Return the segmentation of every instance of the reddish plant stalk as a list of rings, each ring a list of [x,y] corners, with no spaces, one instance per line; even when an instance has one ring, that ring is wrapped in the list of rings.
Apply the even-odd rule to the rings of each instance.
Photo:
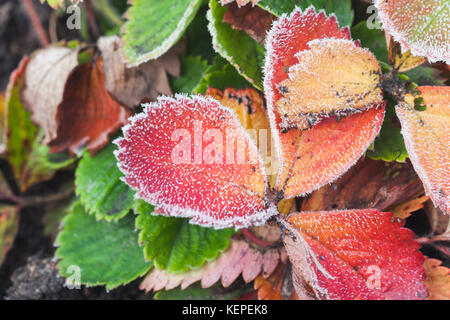
[[[32,24],[40,42],[42,46],[46,47],[49,43],[49,39],[43,27],[41,22],[33,5],[32,0],[23,0],[26,11]]]

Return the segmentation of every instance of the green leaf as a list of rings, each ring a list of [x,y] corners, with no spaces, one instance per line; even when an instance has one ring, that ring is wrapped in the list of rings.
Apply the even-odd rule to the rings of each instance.
[[[223,288],[221,285],[217,284],[209,288],[202,288],[199,283],[196,283],[183,290],[179,288],[171,290],[165,291],[160,291],[155,294],[155,299],[158,300],[230,300],[237,299],[247,292],[251,291],[251,286],[247,285],[248,286],[243,285],[234,290],[230,290],[230,288]]]
[[[405,72],[405,73],[412,81],[421,86],[445,86],[445,79],[440,75],[440,71],[432,67],[426,66],[421,65],[409,71]]]
[[[312,5],[318,10],[323,9],[329,15],[334,13],[336,16],[341,27],[347,26],[351,26],[354,16],[351,0],[286,0],[282,1],[278,0],[261,0],[258,4],[259,6],[277,16],[281,16],[284,12],[288,14],[293,11],[295,7],[299,7],[303,10]]]
[[[208,87],[216,88],[222,91],[231,86],[236,89],[243,88],[251,87],[251,84],[247,81],[238,73],[234,67],[229,64],[226,60],[218,56],[214,61],[213,64],[208,67],[204,73],[204,76],[197,87],[193,89],[193,93],[198,93],[205,94]]]
[[[202,5],[194,19],[186,30],[184,36],[186,39],[186,50],[185,55],[196,56],[200,55],[202,59],[212,62],[216,54],[212,46],[212,38],[208,29],[208,21],[206,17],[207,10],[209,9],[207,3],[209,2],[205,0],[206,5]]]
[[[3,262],[8,252],[12,247],[16,233],[17,233],[19,222],[19,208],[16,206],[1,205],[0,210],[0,267]]]
[[[381,160],[389,162],[394,161],[401,162],[401,163],[405,162],[408,157],[408,153],[407,153],[403,138],[400,131],[401,129],[396,116],[394,108],[396,104],[393,100],[388,99],[386,109],[386,113],[382,128],[381,129],[379,137],[376,138],[373,149],[367,152],[368,157],[375,160]]]
[[[120,180],[123,175],[117,166],[117,161],[113,153],[117,147],[111,143],[99,152],[92,158],[88,151],[84,155],[76,171],[76,193],[80,198],[81,202],[89,213],[95,215],[97,220],[104,219],[108,221],[117,220],[123,217],[132,209],[134,202],[134,193],[129,186]]]
[[[139,199],[136,204],[135,211],[139,215],[136,221],[136,227],[141,230],[139,237],[139,242],[144,245],[144,252],[146,259],[154,261],[156,267],[172,273],[181,273],[189,270],[198,268],[205,263],[214,259],[229,246],[231,236],[236,232],[232,229],[225,229],[217,230],[210,228],[206,228],[195,225],[189,224],[189,219],[160,216],[151,215],[155,207]]]
[[[135,219],[131,213],[117,222],[111,223],[103,221],[96,221],[94,217],[87,213],[80,202],[76,202],[71,209],[71,213],[63,219],[63,228],[56,240],[58,247],[55,253],[56,258],[60,259],[57,266],[64,278],[71,276],[71,266],[78,266],[81,272],[80,279],[82,283],[90,286],[105,285],[108,289],[112,289],[120,285],[125,284],[143,275],[152,267],[152,263],[145,261],[142,251],[138,244],[138,234],[134,228]]]
[[[19,72],[17,77],[9,84],[5,102],[5,107],[7,111],[7,123],[8,137],[6,145],[6,158],[11,165],[16,180],[22,191],[24,191],[34,184],[50,179],[57,170],[67,167],[77,159],[71,158],[68,153],[51,154],[48,146],[41,144],[44,137],[43,132],[38,129],[31,120],[31,113],[26,110],[20,96],[24,83],[23,75]]]
[[[189,93],[193,91],[193,89],[197,87],[201,81],[208,66],[206,60],[202,60],[200,56],[192,57],[193,56],[182,57],[181,72],[181,76],[172,80],[171,83],[172,90],[175,92],[180,92]]]
[[[202,3],[202,0],[134,0],[127,14],[128,20],[123,28],[124,53],[130,65],[138,65],[147,61],[158,58],[170,49],[179,39],[196,14]]]
[[[357,39],[360,40],[362,47],[367,48],[376,56],[378,60],[388,64],[388,50],[385,36],[383,31],[375,28],[373,29],[368,29],[366,21],[363,21],[353,27],[351,31],[353,39]]]
[[[265,52],[264,47],[251,38],[245,31],[234,30],[230,24],[221,22],[228,8],[224,6],[221,6],[217,0],[210,0],[209,4],[210,8],[207,14],[209,22],[208,27],[213,39],[213,45],[216,51],[232,65],[237,69],[239,73],[258,89],[262,90],[262,81],[263,77],[262,68],[264,64]]]

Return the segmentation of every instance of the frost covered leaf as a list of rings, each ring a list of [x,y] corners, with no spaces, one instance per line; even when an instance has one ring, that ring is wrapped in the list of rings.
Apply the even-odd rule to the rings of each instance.
[[[396,42],[391,36],[389,46],[389,53],[388,57],[390,65],[392,65],[394,69],[400,72],[405,72],[415,68],[420,65],[426,62],[426,57],[417,57],[412,54],[410,49],[402,53],[402,51],[400,43]]]
[[[132,0],[131,6],[126,14],[127,21],[122,30],[122,38],[124,43],[123,52],[129,66],[136,66],[140,64],[159,57],[168,51],[180,38],[195,16],[202,3],[202,0],[187,0],[183,1],[175,0]]]
[[[277,266],[284,253],[281,253],[279,249],[259,250],[250,246],[248,242],[244,240],[232,240],[228,249],[224,252],[215,260],[205,264],[202,268],[179,274],[170,273],[166,271],[155,268],[149,273],[141,284],[140,288],[146,291],[158,291],[164,289],[169,290],[179,286],[183,290],[199,280],[202,288],[208,288],[220,281],[223,287],[228,287],[236,281],[241,274],[245,283],[249,283],[262,273],[263,277],[269,277]]]
[[[270,277],[266,278],[259,276],[255,279],[254,283],[254,287],[257,291],[258,300],[297,300],[298,297],[295,291],[292,283],[291,272],[291,268],[289,264],[280,263],[277,268]]]
[[[335,16],[328,17],[322,12],[317,14],[313,7],[303,12],[297,8],[290,16],[283,15],[273,26],[268,36],[266,44],[267,51],[264,84],[268,110],[274,141],[280,162],[280,171],[278,176],[277,189],[287,198],[308,193],[336,179],[351,167],[363,153],[374,139],[380,129],[384,114],[384,104],[361,113],[348,116],[340,120],[334,117],[330,117],[315,125],[313,129],[305,131],[293,129],[283,133],[280,129],[281,116],[273,109],[282,96],[277,84],[289,78],[289,67],[298,63],[296,53],[310,48],[308,44],[311,40],[327,38],[344,39],[350,39],[349,29],[339,29]],[[304,119],[304,127],[309,127],[308,119]],[[289,30],[289,41],[286,41],[286,30]]]
[[[234,30],[230,24],[223,22],[224,16],[228,9],[219,5],[218,0],[210,0],[209,4],[210,9],[207,14],[209,23],[208,27],[213,39],[213,46],[216,51],[232,65],[233,65],[240,74],[258,89],[262,89],[262,79],[263,75],[260,67],[263,63],[264,57],[264,47],[254,40],[244,31]]]
[[[275,16],[264,10],[259,7],[256,7],[248,5],[241,8],[237,5],[229,5],[227,10],[223,18],[223,22],[231,24],[233,29],[238,30],[242,30],[251,36],[254,40],[263,45],[265,40],[266,34],[270,29]]]
[[[319,39],[308,42],[309,49],[299,52],[295,56],[300,62],[289,68],[289,78],[277,83],[278,90],[282,97],[275,103],[275,110],[282,119],[281,127],[286,129],[294,127],[302,126],[305,117],[315,122],[317,118],[323,116],[338,115],[343,116],[363,110],[383,102],[383,94],[379,86],[381,71],[377,60],[370,52],[355,45],[352,41],[341,39]]]
[[[12,170],[17,183],[22,191],[24,191],[34,184],[51,178],[57,170],[70,165],[73,161],[68,155],[62,154],[58,154],[50,155],[48,147],[41,144],[43,139],[43,134],[31,121],[30,114],[25,108],[20,96],[24,83],[24,70],[27,68],[28,58],[24,58],[16,70],[11,75],[5,99],[5,112],[7,117],[5,125],[5,132],[7,136],[5,156],[12,167]]]
[[[103,67],[105,75],[105,83],[107,91],[122,104],[129,108],[133,108],[137,105],[145,100],[155,100],[159,94],[171,95],[172,93],[169,82],[168,74],[175,77],[180,75],[180,63],[177,55],[182,47],[177,45],[159,58],[142,64],[137,67],[128,67],[122,62],[121,51],[121,44],[119,36],[111,36],[109,37],[101,37],[97,43],[104,60]]]
[[[144,112],[133,117],[130,124],[124,128],[124,137],[116,140],[119,149],[116,155],[119,161],[119,166],[125,175],[125,180],[137,193],[140,198],[157,206],[168,216],[191,218],[191,223],[218,228],[239,228],[264,224],[267,219],[276,213],[276,208],[265,200],[266,178],[263,165],[256,146],[239,122],[232,110],[221,105],[215,99],[198,96],[190,96],[176,95],[175,98],[160,97],[157,102],[146,106]]]
[[[373,147],[367,151],[367,156],[372,159],[377,160],[381,160],[389,162],[394,161],[404,163],[408,157],[403,137],[400,132],[400,124],[395,113],[395,107],[396,101],[387,98],[386,114],[379,136],[375,139]]]
[[[440,265],[443,263],[439,260],[430,258],[427,258],[424,263],[424,267],[426,274],[426,279],[425,283],[428,289],[429,293],[428,300],[450,300],[450,271],[447,267]]]
[[[418,193],[423,191],[422,184],[409,163],[399,164],[394,162],[388,163],[381,161],[376,161],[366,158],[361,160],[338,180],[315,191],[302,202],[301,211],[325,211],[350,208],[355,209],[364,209],[368,207],[384,210],[393,206],[401,204],[407,201]]]
[[[126,122],[129,113],[109,95],[105,88],[105,82],[103,70],[103,60],[100,56],[94,61],[78,65],[78,57],[79,51],[59,46],[52,46],[37,51],[32,56],[25,72],[25,86],[22,95],[27,109],[32,111],[32,119],[44,130],[45,136],[44,143],[51,147],[52,152],[59,152],[69,149],[72,153],[77,153],[86,145],[91,152],[97,151],[108,142],[108,136]]]
[[[152,266],[152,262],[146,262],[142,250],[138,244],[138,234],[135,230],[134,217],[131,213],[117,222],[96,221],[95,217],[88,214],[83,207],[80,202],[76,202],[71,209],[71,213],[64,218],[63,227],[56,240],[56,244],[59,246],[55,253],[55,257],[59,259],[58,268],[61,274],[66,277],[73,276],[73,266],[78,266],[81,272],[80,277],[81,283],[89,286],[104,285],[109,289],[125,284],[145,274]]]
[[[181,63],[181,73],[180,77],[175,78],[171,83],[172,89],[176,92],[181,92],[192,93],[197,86],[201,83],[202,79],[208,69],[207,60],[202,60],[201,56],[187,56],[182,58]]]
[[[385,34],[384,34],[382,30],[375,28],[369,29],[367,21],[362,21],[356,25],[352,27],[351,32],[353,39],[360,41],[362,47],[367,48],[376,56],[379,61],[386,63],[388,63],[388,52]]]
[[[85,208],[87,212],[94,215],[97,220],[104,219],[108,221],[117,220],[125,216],[132,208],[134,204],[134,192],[123,182],[119,179],[123,176],[117,165],[117,161],[113,153],[115,146],[110,144],[99,152],[93,157],[87,152],[79,163],[76,172],[76,192]]]
[[[272,159],[270,123],[265,109],[263,96],[259,92],[252,88],[240,89],[228,88],[223,91],[213,88],[208,88],[206,95],[215,98],[223,105],[233,110],[236,114],[243,128],[249,132],[255,143],[258,147],[259,153],[266,167],[266,174],[270,176],[277,173],[276,159]]]
[[[403,51],[410,49],[412,54],[416,56],[426,56],[430,62],[445,61],[448,65],[450,62],[450,3],[446,0],[430,0],[426,1],[418,0],[393,0],[389,1],[379,0],[375,0],[374,3],[378,10],[378,16],[388,34],[392,35],[396,41],[401,43],[403,47]]]
[[[261,0],[258,5],[268,11],[277,16],[281,16],[283,14],[288,14],[297,8],[304,10],[312,6],[318,9],[322,9],[329,15],[335,15],[339,22],[340,26],[349,26],[352,24],[354,16],[351,0],[301,0],[303,1],[295,0]]]
[[[19,208],[16,206],[12,206],[2,205],[0,208],[0,266],[1,266],[8,252],[12,247],[14,240],[16,234],[18,229],[19,223]]]
[[[220,253],[228,248],[231,236],[235,233],[233,229],[216,230],[211,228],[205,228],[195,225],[190,224],[188,219],[184,219],[159,216],[154,216],[153,207],[144,201],[138,200],[135,211],[139,215],[136,220],[136,227],[141,230],[139,237],[139,242],[144,248],[144,254],[147,260],[152,260],[157,268],[173,273],[182,273],[193,269],[197,269],[207,262],[216,258]]]
[[[303,132],[297,129],[292,129],[285,133],[280,133],[281,153],[282,158],[277,183],[277,190],[287,198],[309,193],[337,179],[349,169],[361,157],[377,135],[382,125],[384,114],[384,104],[379,108],[372,108],[364,112],[349,116],[339,120],[333,117],[324,120],[311,129]]]
[[[414,99],[411,95],[406,98],[406,102],[400,103],[396,108],[396,112],[401,124],[406,146],[412,163],[423,183],[428,196],[432,199],[434,205],[440,207],[444,213],[450,213],[450,103],[450,87],[418,87],[419,90],[426,106],[426,111],[418,111],[414,109]]]
[[[420,245],[413,240],[414,236],[413,232],[408,229],[402,228],[403,222],[393,221],[392,214],[369,209],[356,211],[304,212],[290,216],[286,220],[295,228],[293,234],[284,236],[284,241],[293,269],[294,285],[300,298],[304,292],[302,285],[306,284],[312,287],[318,299],[424,299],[427,295],[427,290],[424,283],[425,273],[422,264],[424,260],[422,255],[418,250]]]

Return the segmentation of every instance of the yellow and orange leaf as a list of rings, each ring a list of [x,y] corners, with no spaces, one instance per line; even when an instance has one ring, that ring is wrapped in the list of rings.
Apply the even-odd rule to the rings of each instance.
[[[450,213],[450,87],[418,87],[419,90],[426,106],[426,111],[417,111],[414,107],[414,97],[410,96],[406,96],[406,101],[399,104],[396,108],[396,112],[401,124],[406,147],[413,165],[424,185],[427,195],[429,195],[435,205],[441,208],[444,213]]]
[[[383,102],[383,94],[379,86],[381,73],[379,64],[374,55],[367,50],[359,47],[352,41],[341,39],[321,39],[308,42],[309,49],[296,54],[299,63],[291,67],[289,71],[289,78],[278,84],[282,97],[276,104],[276,111],[282,119],[281,128],[288,128],[297,127],[297,123],[302,121],[305,116],[314,119],[320,116],[340,115],[342,116],[372,107]]]

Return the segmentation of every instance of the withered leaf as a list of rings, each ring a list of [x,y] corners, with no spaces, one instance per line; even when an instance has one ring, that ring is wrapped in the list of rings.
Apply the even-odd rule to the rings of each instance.
[[[252,38],[261,44],[264,44],[265,38],[267,33],[270,29],[275,16],[259,7],[248,4],[243,7],[239,7],[237,3],[232,3],[227,6],[228,10],[223,17],[223,22],[226,23],[231,24],[233,29],[238,30],[243,30],[249,34]]]
[[[108,37],[102,37],[98,40],[97,44],[102,54],[104,61],[103,70],[104,68],[106,89],[114,97],[121,103],[129,108],[133,108],[143,101],[156,100],[158,95],[171,95],[172,93],[169,82],[168,75],[179,76],[180,72],[180,62],[177,54],[182,50],[182,44],[178,44],[158,59],[149,61],[138,66],[128,68],[126,64],[122,61],[121,50],[121,39],[117,36],[112,36]]]

